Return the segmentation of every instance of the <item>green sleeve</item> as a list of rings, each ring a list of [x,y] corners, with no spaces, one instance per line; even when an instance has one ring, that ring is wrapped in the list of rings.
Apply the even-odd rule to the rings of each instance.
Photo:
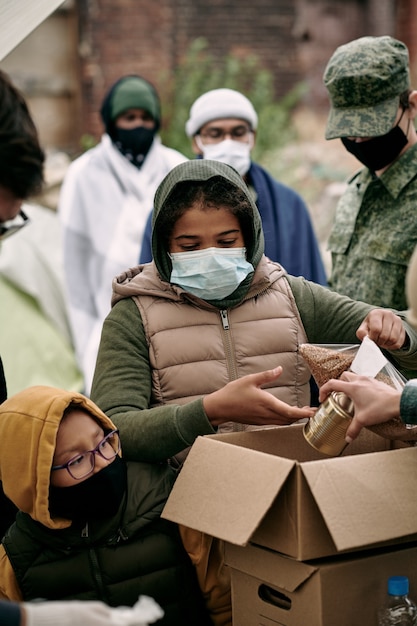
[[[114,421],[120,432],[124,457],[128,460],[152,462],[164,461],[192,444],[197,436],[215,433],[204,411],[202,399],[195,400],[185,405],[166,405],[149,409],[151,397],[151,372],[148,347],[139,310],[131,298],[119,301],[113,308],[104,323],[90,398]]]
[[[405,386],[402,393],[400,403],[400,413],[401,419],[404,423],[416,425],[417,423],[417,378],[408,382]]]
[[[322,344],[333,343],[360,343],[355,332],[371,309],[379,308],[363,302],[353,300],[327,288],[299,277],[286,276],[294,295],[309,342]],[[402,318],[410,343],[409,348],[393,351],[384,351],[385,355],[405,374],[409,377],[410,370],[417,370],[417,333],[405,320],[405,312],[394,311]]]

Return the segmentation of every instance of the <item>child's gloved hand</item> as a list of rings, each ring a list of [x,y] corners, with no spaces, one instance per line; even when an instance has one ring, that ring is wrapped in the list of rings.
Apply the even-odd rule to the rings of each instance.
[[[25,626],[147,626],[164,616],[164,612],[152,598],[142,595],[133,607],[123,607],[112,608],[101,602],[85,601],[59,601],[43,602],[21,603],[26,619]]]

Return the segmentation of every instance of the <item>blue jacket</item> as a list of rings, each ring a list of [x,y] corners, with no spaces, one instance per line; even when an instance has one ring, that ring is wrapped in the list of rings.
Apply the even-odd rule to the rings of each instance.
[[[290,275],[302,276],[311,281],[327,286],[327,279],[316,238],[307,207],[297,192],[285,185],[277,181],[263,168],[259,164],[252,163],[248,173],[250,184],[254,187],[257,197],[256,203],[261,216],[265,240],[265,254],[272,260],[281,263]],[[146,263],[152,260],[151,236],[152,228],[152,212],[147,222],[140,255],[139,263]]]

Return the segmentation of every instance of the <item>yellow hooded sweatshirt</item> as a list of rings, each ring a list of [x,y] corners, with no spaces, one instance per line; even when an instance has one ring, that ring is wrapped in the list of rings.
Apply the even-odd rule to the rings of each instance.
[[[72,521],[61,518],[51,518],[49,511],[49,497],[50,475],[55,449],[57,433],[63,414],[70,404],[78,405],[92,415],[105,430],[115,430],[113,422],[90,400],[79,393],[46,386],[34,386],[16,394],[0,405],[0,479],[3,483],[4,492],[20,510],[28,514],[34,519],[50,529],[62,529],[70,526]],[[0,598],[7,598],[11,600],[22,600],[22,595],[17,583],[13,569],[3,547],[0,545]]]

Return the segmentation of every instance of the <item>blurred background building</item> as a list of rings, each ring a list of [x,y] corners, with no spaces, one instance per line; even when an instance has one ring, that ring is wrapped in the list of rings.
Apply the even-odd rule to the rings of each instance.
[[[184,133],[184,124],[190,105],[199,94],[214,87],[227,86],[239,89],[251,98],[261,116],[255,158],[276,177],[299,191],[309,206],[326,265],[330,264],[327,243],[337,200],[342,192],[347,178],[359,165],[339,141],[325,142],[323,133],[329,103],[322,81],[324,67],[337,46],[360,36],[389,34],[404,41],[409,47],[413,86],[417,86],[417,0],[242,0],[78,0],[0,0],[0,21],[3,12],[18,5],[26,6],[33,14],[37,8],[54,5],[54,10],[4,58],[0,64],[25,94],[40,133],[42,143],[47,150],[46,187],[38,202],[55,210],[61,182],[71,159],[98,141],[103,131],[99,111],[104,94],[116,79],[127,73],[138,73],[153,83],[161,96],[163,120],[162,134],[164,142],[186,154],[190,144]],[[251,68],[251,57],[258,59],[256,67],[266,70],[272,78],[273,98],[280,103],[302,84],[295,100],[285,103],[281,117],[269,107],[271,95],[262,91],[262,79],[258,83],[252,79],[257,75],[248,71],[246,84],[216,84],[214,74],[227,66],[246,76],[245,68]],[[264,103],[269,115],[265,123],[260,106]],[[25,22],[25,13],[22,9],[20,24]]]
[[[45,145],[74,153],[80,150],[80,139],[83,135],[100,136],[102,128],[98,113],[104,92],[121,74],[137,73],[152,81],[163,96],[166,92],[166,77],[172,74],[196,38],[204,36],[211,54],[221,63],[225,55],[232,54],[239,58],[255,54],[264,67],[273,73],[276,97],[280,98],[302,80],[309,86],[304,98],[310,108],[327,110],[327,99],[322,83],[323,68],[336,46],[359,36],[389,34],[400,38],[408,45],[413,67],[417,54],[417,0],[256,0],[134,0],[66,0],[1,62],[1,66],[23,90],[29,102]]]

